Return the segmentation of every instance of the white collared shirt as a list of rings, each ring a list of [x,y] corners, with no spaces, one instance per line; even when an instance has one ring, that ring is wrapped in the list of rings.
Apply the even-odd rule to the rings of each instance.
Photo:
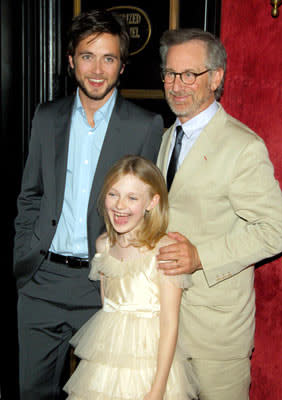
[[[176,126],[182,125],[183,130],[184,130],[184,134],[182,139],[182,143],[181,150],[178,161],[177,169],[178,169],[191,149],[193,145],[196,141],[200,135],[200,134],[216,113],[219,107],[219,106],[215,100],[210,106],[200,113],[191,119],[182,124],[178,118],[177,119],[175,125],[175,129],[174,131],[169,153],[168,162],[167,168],[168,168],[169,162],[171,157],[175,142],[176,136]]]

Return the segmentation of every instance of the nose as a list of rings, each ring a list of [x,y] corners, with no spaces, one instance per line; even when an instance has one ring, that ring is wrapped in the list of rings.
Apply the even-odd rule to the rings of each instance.
[[[100,60],[96,59],[94,59],[91,66],[92,70],[94,73],[98,74],[103,72],[102,67],[102,62]]]
[[[121,197],[119,197],[116,203],[116,208],[120,210],[126,208],[125,200]]]
[[[183,89],[184,85],[184,84],[181,79],[180,76],[181,75],[176,75],[173,83],[172,84],[172,89],[176,92],[182,89]]]

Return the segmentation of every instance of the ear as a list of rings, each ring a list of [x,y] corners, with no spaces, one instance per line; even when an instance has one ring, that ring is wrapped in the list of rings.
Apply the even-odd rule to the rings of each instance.
[[[122,64],[120,70],[120,75],[123,74],[125,68],[125,64]]]
[[[224,72],[225,71],[221,68],[216,69],[218,70],[213,71],[212,79],[211,83],[211,87],[212,91],[215,91],[219,86],[223,78]]]
[[[73,58],[70,54],[68,57],[69,64],[72,69],[74,69],[74,65]]]
[[[152,199],[150,203],[146,208],[146,211],[149,211],[153,209],[159,202],[160,198],[159,194],[155,194]]]

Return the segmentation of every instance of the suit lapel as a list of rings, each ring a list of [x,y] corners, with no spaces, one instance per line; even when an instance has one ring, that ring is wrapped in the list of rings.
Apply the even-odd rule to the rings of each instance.
[[[67,165],[69,142],[71,119],[72,110],[74,99],[74,97],[68,97],[58,109],[57,112],[57,117],[55,117],[54,134],[54,150],[55,158],[54,162],[55,168],[55,178],[57,205],[57,215],[59,215],[62,208],[65,188]]]
[[[90,194],[88,210],[88,215],[92,210],[97,208],[97,199],[104,181],[104,178],[109,169],[117,159],[114,156],[117,150],[123,146],[122,141],[122,131],[121,127],[122,121],[122,105],[123,99],[118,94],[116,101],[108,126],[107,130],[97,165]]]
[[[169,151],[170,149],[174,131],[175,129],[175,122],[166,132],[163,137],[161,146],[157,162],[157,164],[160,169],[165,177],[166,177],[167,168],[168,162]]]
[[[225,114],[224,110],[220,107],[216,114],[203,130],[182,163],[175,176],[169,194],[169,198],[172,199],[182,187],[188,183],[189,179],[202,179],[198,171],[208,171],[209,155],[214,152],[214,144],[220,134],[223,117]]]

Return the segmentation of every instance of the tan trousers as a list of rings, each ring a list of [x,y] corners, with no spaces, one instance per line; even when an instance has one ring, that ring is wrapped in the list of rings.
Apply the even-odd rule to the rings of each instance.
[[[244,359],[230,360],[226,361],[194,359],[190,361],[197,376],[199,381],[200,395],[200,400],[249,400],[250,374],[250,361],[248,357]]]

